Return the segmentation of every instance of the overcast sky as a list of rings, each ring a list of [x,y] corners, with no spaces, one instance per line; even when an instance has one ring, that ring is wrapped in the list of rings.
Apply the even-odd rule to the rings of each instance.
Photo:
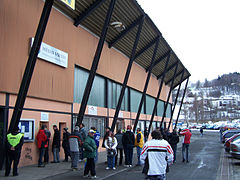
[[[218,75],[227,74],[230,72],[240,72],[240,0],[137,0],[141,6],[154,22],[183,64],[191,74],[190,81],[194,82],[198,80],[203,81],[207,78],[209,80],[216,79]]]

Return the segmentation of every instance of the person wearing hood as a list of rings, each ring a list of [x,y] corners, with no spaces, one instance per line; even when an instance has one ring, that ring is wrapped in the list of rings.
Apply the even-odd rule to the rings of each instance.
[[[45,127],[43,124],[42,126],[38,133],[36,137],[37,141],[37,145],[39,150],[39,154],[38,167],[44,167],[44,165],[42,163],[42,159],[44,156],[47,144],[47,137],[45,133]]]
[[[64,150],[65,157],[64,162],[68,162],[68,158],[70,155],[69,139],[70,133],[68,132],[68,128],[63,128],[64,132],[63,133],[63,137],[62,146]]]

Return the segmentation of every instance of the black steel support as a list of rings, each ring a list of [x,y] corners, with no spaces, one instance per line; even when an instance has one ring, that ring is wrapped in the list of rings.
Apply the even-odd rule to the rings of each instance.
[[[138,109],[138,110],[135,121],[134,125],[133,132],[135,132],[137,125],[140,115],[143,103],[146,96],[146,94],[149,82],[150,79],[153,66],[156,55],[157,49],[158,49],[159,41],[159,37],[156,42],[155,47],[152,58],[150,66],[146,80],[143,92],[142,91],[142,95]]]
[[[93,60],[91,68],[86,85],[83,96],[79,112],[77,119],[76,125],[80,125],[82,122],[87,104],[92,87],[99,61],[104,43],[106,37],[109,24],[116,0],[111,0],[108,10],[105,20],[103,28],[101,34],[99,42],[95,53],[94,60]]]
[[[167,72],[174,68],[178,63],[178,61],[176,62],[170,66],[167,70]],[[158,79],[164,74],[162,72],[161,74],[157,76],[157,80]]]
[[[140,23],[143,17],[144,16],[141,16],[136,20],[123,31],[114,39],[109,43],[108,47],[111,48],[113,46],[121,39],[130,31]]]
[[[136,59],[149,48],[155,44],[157,40],[158,42],[159,40],[159,36],[157,37],[149,43],[138,52],[136,54],[135,59]]]
[[[157,110],[157,107],[158,103],[162,88],[164,81],[165,76],[167,71],[168,64],[170,59],[171,54],[170,53],[167,59],[165,64],[164,71],[160,85],[157,96],[155,99],[155,102],[153,110],[151,117],[150,122],[148,129],[148,133],[149,131],[148,135],[150,134],[150,130],[152,125],[153,120]]]
[[[176,64],[178,65],[176,65],[173,77],[173,80],[172,80],[170,88],[168,94],[167,100],[164,106],[164,112],[161,120],[160,127],[161,129],[162,127],[162,126],[164,119],[165,118],[168,105],[171,94],[171,90],[172,92],[174,82],[176,75],[179,63]]]
[[[131,54],[127,69],[124,80],[124,83],[123,81],[121,92],[119,97],[117,106],[116,108],[114,117],[113,122],[111,127],[111,131],[113,132],[115,128],[116,123],[120,109],[125,91],[129,77],[132,65],[135,58],[134,59],[136,52],[137,46],[139,41],[142,28],[144,21],[144,15],[138,27],[138,31],[137,32],[136,37],[133,48]]]
[[[23,77],[18,94],[14,110],[10,124],[9,131],[10,132],[14,130],[14,128],[18,127],[19,122],[21,117],[22,111],[25,101],[29,87],[33,72],[36,62],[37,57],[40,47],[44,34],[47,24],[54,0],[46,0],[45,3],[40,20],[36,33],[34,40],[27,63],[24,73]]]
[[[107,0],[98,0],[96,1],[87,9],[78,17],[77,18],[74,23],[75,26],[77,26],[86,18],[87,18],[90,13],[91,13],[103,3]]]
[[[153,67],[155,66],[162,61],[167,57],[168,57],[171,52],[172,51],[168,51],[163,55],[159,58],[159,59],[155,61]],[[146,73],[149,69],[149,68],[148,66],[146,69]]]
[[[174,129],[176,128],[178,121],[180,113],[182,106],[185,95],[188,84],[189,80],[189,76],[187,79],[187,82],[186,82],[184,91],[181,102],[179,110],[176,121]]]
[[[170,127],[170,125],[172,121],[173,116],[177,102],[177,101],[179,94],[181,86],[181,84],[180,82],[178,89],[175,100],[173,110],[172,108],[172,112],[168,126],[168,131]],[[184,75],[184,69],[181,76],[181,82],[182,82]]]

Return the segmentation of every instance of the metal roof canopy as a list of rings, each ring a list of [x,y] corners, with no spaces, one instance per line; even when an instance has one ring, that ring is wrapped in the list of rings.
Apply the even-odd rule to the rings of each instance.
[[[170,83],[173,79],[174,69],[175,65],[178,64],[178,68],[174,82],[173,87],[174,88],[180,84],[183,81],[190,77],[190,73],[188,71],[181,62],[162,35],[156,26],[149,17],[139,5],[136,0],[117,0],[114,9],[110,22],[122,22],[125,27],[124,31],[119,31],[110,25],[107,33],[106,40],[110,47],[114,47],[128,57],[130,57],[138,25],[140,22],[143,16],[145,16],[145,19],[136,52],[136,57],[134,61],[148,71],[152,59],[152,55],[154,50],[154,45],[158,37],[160,37],[159,41],[159,45],[156,54],[156,60],[152,72],[157,78],[161,78],[164,71],[164,67],[169,53],[171,53],[167,71],[164,80],[166,84]],[[74,25],[76,26],[80,25],[87,29],[91,32],[100,37],[102,28],[104,24],[104,19],[107,12],[110,0],[75,0],[75,11],[65,5],[62,1],[56,0],[58,1],[54,1],[54,6],[68,16],[74,20]],[[183,70],[184,72],[183,79],[181,77]]]

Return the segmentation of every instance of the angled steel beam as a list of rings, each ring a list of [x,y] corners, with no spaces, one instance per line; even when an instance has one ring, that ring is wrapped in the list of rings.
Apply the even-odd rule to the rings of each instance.
[[[155,102],[153,110],[151,117],[149,126],[148,128],[149,132],[151,132],[150,131],[154,117],[156,113],[157,109],[157,107],[158,103],[162,88],[164,81],[165,76],[167,71],[168,64],[170,59],[171,54],[170,53],[167,59],[165,64],[164,71],[160,85],[157,96],[155,99]],[[148,133],[149,136],[150,133]]]
[[[119,113],[123,98],[127,84],[129,77],[131,69],[134,59],[136,52],[137,46],[139,41],[142,28],[144,22],[144,18],[143,17],[138,27],[138,31],[137,32],[136,37],[133,48],[131,54],[127,69],[122,87],[118,101],[116,108],[114,117],[113,122],[111,127],[111,131],[113,132],[115,128],[116,123]]]
[[[156,42],[152,58],[150,66],[147,77],[145,83],[144,89],[142,95],[138,109],[137,115],[135,121],[134,125],[133,132],[135,132],[137,125],[140,115],[143,103],[146,96],[146,94],[149,82],[151,75],[151,73],[153,66],[156,55],[157,49],[158,49],[159,41],[159,37]]]
[[[186,81],[184,92],[183,95],[180,106],[179,110],[176,121],[174,129],[176,128],[178,121],[180,113],[182,106],[184,98],[188,84],[189,80],[189,76],[187,79],[187,83]]]
[[[168,57],[171,52],[171,50],[168,51],[157,60],[155,61],[154,62],[153,68],[155,66],[167,57]],[[146,68],[146,73],[148,71],[150,66]]]
[[[15,106],[11,121],[10,123],[9,132],[13,131],[18,126],[21,116],[27,94],[31,80],[34,68],[36,63],[37,57],[44,34],[47,24],[52,7],[54,0],[46,0],[44,6],[39,23],[34,39],[34,40],[30,53],[24,73],[22,81],[20,87],[15,105]]]
[[[179,63],[176,64],[178,65],[176,65],[173,77],[173,80],[172,80],[170,88],[168,94],[167,100],[164,106],[164,112],[161,120],[160,127],[161,129],[162,127],[162,126],[164,119],[165,118],[168,105],[171,94],[171,92],[173,88],[174,81],[176,76],[176,74],[178,67]]]
[[[176,62],[170,66],[167,70],[167,72],[174,68],[178,63],[180,61],[178,61]],[[157,80],[158,79],[164,74],[162,72],[161,74],[157,76]]]
[[[183,73],[185,69],[182,70],[176,74],[176,78]],[[169,79],[166,83],[166,85],[170,83],[173,79],[173,77]]]
[[[81,14],[78,16],[74,22],[74,25],[77,26],[86,18],[87,18],[89,14],[90,14],[103,3],[107,0],[98,0],[96,1],[87,9]]]
[[[119,41],[121,39],[130,31],[135,27],[141,23],[141,22],[144,17],[145,16],[141,16],[136,20],[123,31],[114,39],[109,43],[108,47],[110,48],[116,44],[118,40]]]
[[[108,27],[112,14],[116,0],[111,0],[108,10],[105,20],[104,24],[99,41],[92,64],[91,68],[86,85],[83,96],[79,112],[76,125],[80,125],[82,123],[85,111],[89,97],[92,87],[99,61],[104,43],[107,33]]]
[[[174,86],[173,89],[179,85],[181,83],[190,77],[190,75],[186,76],[188,77],[183,78],[183,80]],[[186,69],[185,68],[185,70],[186,70]]]
[[[135,59],[136,59],[149,48],[155,44],[157,40],[158,42],[159,40],[159,36],[157,37],[148,44],[138,52],[136,54]]]
[[[168,131],[170,127],[170,125],[172,121],[173,116],[177,102],[177,101],[181,87],[181,84],[180,82],[180,85],[179,85],[175,100],[174,105],[170,119],[170,121],[168,125]],[[183,70],[181,77],[181,82],[182,82],[184,76],[184,72]]]

